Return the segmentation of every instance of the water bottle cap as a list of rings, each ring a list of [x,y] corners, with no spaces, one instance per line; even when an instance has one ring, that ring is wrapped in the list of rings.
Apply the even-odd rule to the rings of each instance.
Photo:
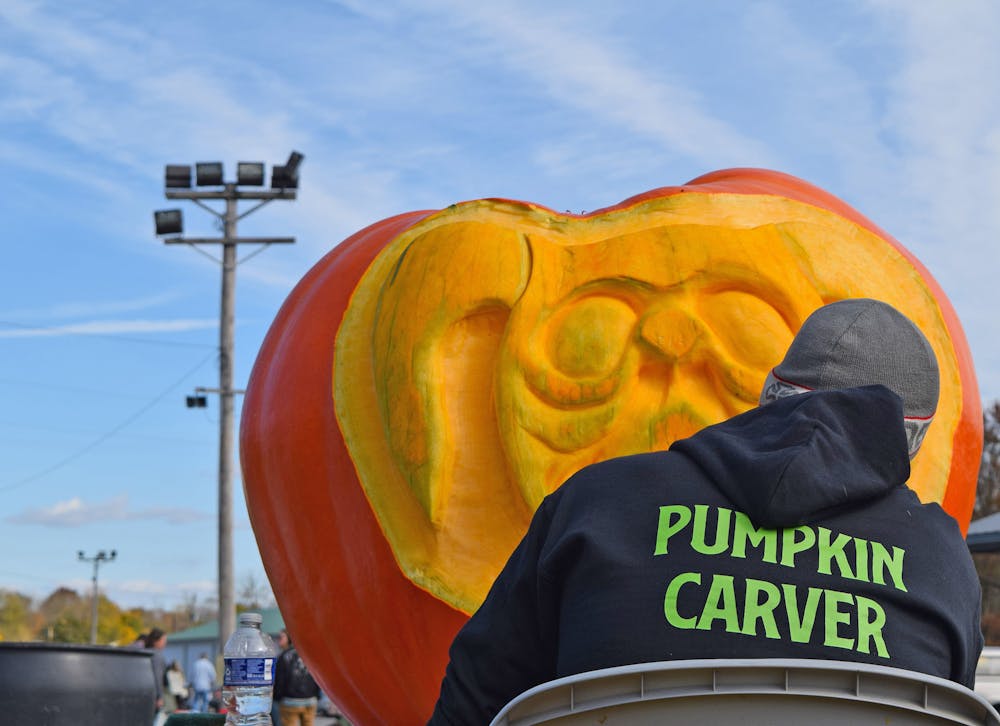
[[[239,623],[247,623],[260,625],[263,619],[261,614],[253,612],[244,612],[239,614],[238,619]]]

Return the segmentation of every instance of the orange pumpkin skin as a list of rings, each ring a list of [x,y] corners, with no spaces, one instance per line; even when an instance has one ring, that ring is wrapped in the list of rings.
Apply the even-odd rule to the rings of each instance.
[[[353,473],[353,465],[338,429],[330,397],[333,337],[358,277],[389,238],[427,214],[415,212],[379,222],[343,241],[304,277],[281,309],[261,349],[246,396],[241,423],[241,460],[251,521],[267,573],[288,628],[321,685],[356,724],[415,724],[425,720],[447,663],[447,646],[467,617],[416,587],[401,573]],[[268,485],[278,478],[298,482],[294,488]]]
[[[328,253],[298,284],[281,309],[262,346],[248,386],[241,423],[241,462],[250,517],[267,573],[290,631],[321,685],[355,724],[416,724],[425,722],[432,710],[447,661],[447,647],[468,616],[415,585],[402,572],[367,499],[337,421],[332,400],[334,340],[354,290],[372,261],[393,238],[435,212],[419,211],[383,220],[355,234]],[[982,418],[971,358],[958,318],[933,278],[902,246],[849,206],[804,181],[779,173],[748,168],[710,173],[683,186],[659,188],[583,217],[594,217],[650,199],[692,192],[781,196],[834,212],[879,236],[910,260],[937,301],[954,346],[960,370],[963,414],[952,438],[955,450],[943,506],[966,529],[971,513],[982,438]]]

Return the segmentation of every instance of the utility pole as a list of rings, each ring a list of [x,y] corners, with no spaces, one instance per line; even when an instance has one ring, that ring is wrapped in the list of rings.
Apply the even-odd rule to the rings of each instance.
[[[184,244],[192,246],[222,245],[222,259],[208,255],[222,266],[221,290],[219,354],[219,389],[197,389],[218,393],[220,404],[218,483],[218,640],[220,653],[228,637],[235,629],[234,557],[232,539],[232,504],[234,445],[234,397],[239,391],[233,389],[233,367],[235,311],[235,274],[237,265],[255,255],[271,244],[294,243],[294,237],[237,237],[237,222],[271,201],[295,199],[298,185],[298,169],[304,157],[294,150],[284,165],[272,166],[271,189],[247,189],[264,185],[264,164],[259,162],[240,162],[237,166],[237,182],[224,182],[221,162],[196,163],[196,189],[191,189],[191,166],[167,165],[165,176],[165,198],[190,200],[221,221],[223,238],[196,238],[172,237],[162,240],[167,244]],[[154,215],[157,236],[183,234],[181,209],[157,211]],[[237,260],[237,247],[241,243],[261,246],[242,260]],[[188,407],[205,406],[204,396],[188,397]],[[241,213],[237,210],[239,200],[252,200],[258,203]],[[209,200],[224,200],[225,208],[220,212],[205,203]]]
[[[99,595],[98,586],[98,575],[99,567],[102,562],[113,562],[116,558],[116,550],[111,550],[110,554],[101,549],[97,554],[91,557],[87,557],[83,551],[78,551],[78,561],[93,562],[92,589],[92,614],[91,623],[90,644],[96,644],[97,640],[98,608],[98,599]]]

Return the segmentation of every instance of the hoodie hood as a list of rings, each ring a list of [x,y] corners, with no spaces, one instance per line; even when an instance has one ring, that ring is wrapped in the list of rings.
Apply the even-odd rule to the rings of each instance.
[[[816,391],[784,398],[705,429],[691,437],[675,443],[670,449],[691,458],[734,505],[750,517],[756,526],[775,528],[797,526],[881,497],[907,481],[910,472],[901,398],[882,385],[856,388]]]

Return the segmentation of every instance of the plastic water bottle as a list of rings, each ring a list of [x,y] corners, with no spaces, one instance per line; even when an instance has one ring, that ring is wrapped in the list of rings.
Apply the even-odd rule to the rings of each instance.
[[[227,641],[224,650],[223,701],[227,710],[226,726],[272,726],[270,715],[272,701],[275,665],[275,647],[269,636],[261,631],[262,616],[257,613],[245,612],[238,615],[238,628]]]

